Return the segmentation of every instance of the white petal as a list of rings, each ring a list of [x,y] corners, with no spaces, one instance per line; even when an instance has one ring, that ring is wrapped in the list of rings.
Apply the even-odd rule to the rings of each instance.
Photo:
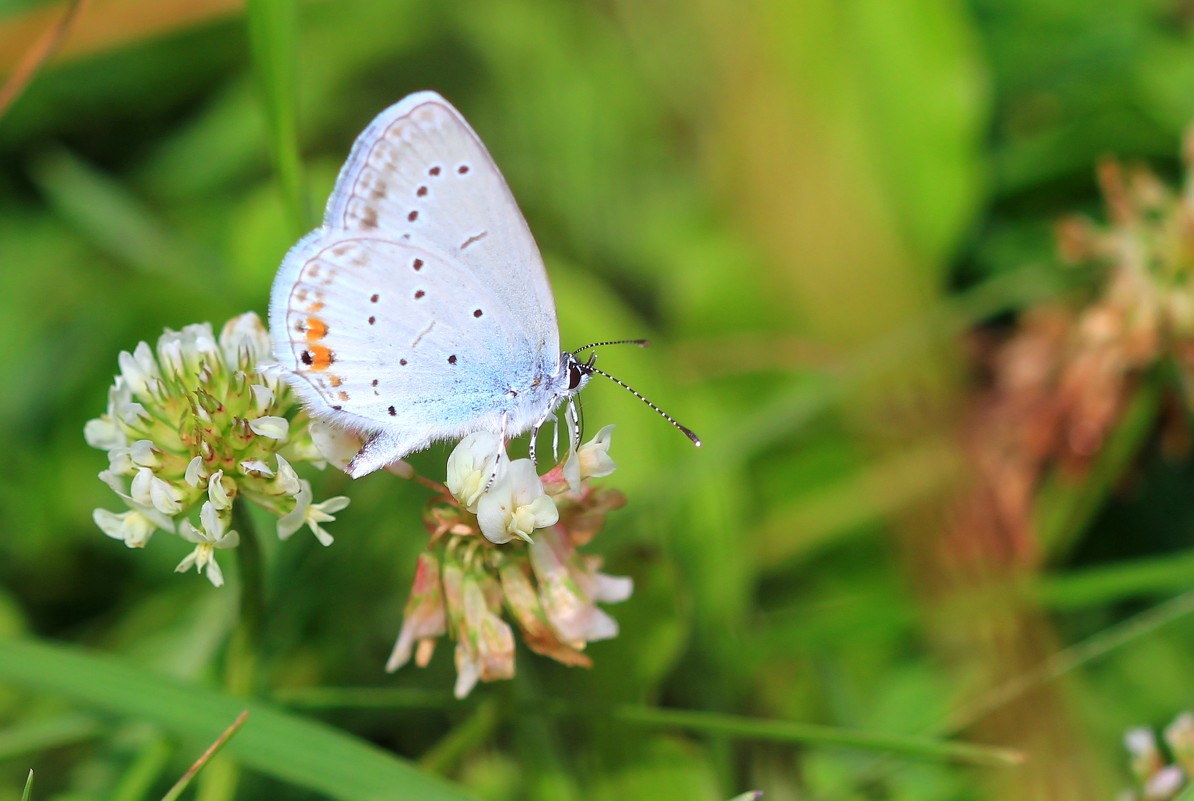
[[[285,417],[271,416],[265,416],[249,421],[249,427],[254,433],[283,443],[287,440],[289,431],[289,422]]]
[[[310,529],[317,539],[323,546],[328,547],[333,544],[334,538],[315,521],[309,519],[307,522]]]
[[[242,461],[239,466],[240,470],[247,475],[259,477],[274,477],[274,472],[264,461],[257,459]]]
[[[159,377],[158,368],[148,344],[140,341],[132,353],[123,350],[118,357],[118,363],[121,371],[121,375],[131,394],[141,397],[145,397],[149,395],[150,379]]]
[[[121,540],[130,548],[139,548],[144,546],[157,527],[148,518],[135,511],[130,511],[119,514],[103,509],[96,509],[93,513],[93,520],[97,525],[107,536]]]
[[[208,562],[206,566],[206,574],[211,583],[216,587],[221,587],[224,581],[221,569],[213,556]]]
[[[136,469],[133,463],[132,458],[131,449],[127,447],[118,447],[108,450],[109,468],[108,472],[112,475],[130,475],[134,473]]]
[[[343,469],[361,448],[362,444],[361,438],[339,427],[332,426],[322,421],[315,420],[311,422],[307,430],[317,450],[330,463],[338,468]]]
[[[302,479],[300,492],[295,496],[295,509],[280,518],[277,523],[277,532],[279,539],[286,540],[304,525],[312,497],[310,483]]]
[[[198,488],[200,481],[205,475],[202,457],[196,455],[188,464],[184,474],[184,481],[190,486],[194,488]]]
[[[150,483],[150,494],[152,501],[152,506],[165,515],[173,516],[181,512],[183,507],[182,502],[184,495],[180,490],[164,480],[155,476]]]
[[[633,594],[634,581],[631,577],[613,576],[596,573],[588,590],[590,596],[593,601],[609,603],[615,603],[625,601]]]
[[[153,501],[151,487],[153,482],[156,478],[148,468],[142,468],[137,471],[132,480],[130,488],[130,495],[134,502],[143,506],[153,506]]]
[[[335,496],[315,505],[324,513],[335,513],[340,511],[350,505],[350,499],[346,496]]]
[[[101,418],[94,418],[86,422],[84,429],[84,438],[88,445],[94,448],[105,450],[124,447],[127,443],[127,438],[124,433],[111,419]]]
[[[279,454],[276,456],[278,467],[273,485],[282,495],[295,496],[301,489],[301,482],[295,470],[284,457]]]
[[[274,392],[270,387],[258,384],[254,384],[250,386],[253,397],[254,408],[259,411],[263,411],[272,405],[275,396]]]
[[[454,688],[454,696],[458,699],[463,699],[468,695],[476,684],[480,676],[479,666],[468,649],[458,643],[456,649],[456,658],[457,678]]]
[[[507,528],[512,518],[514,508],[509,481],[502,480],[496,483],[480,497],[476,509],[479,526],[486,539],[495,544],[502,544],[510,541],[514,536]]]
[[[118,407],[116,411],[117,415],[122,422],[128,425],[135,425],[142,421],[148,421],[152,417],[142,404],[137,402],[131,402]],[[158,380],[154,378],[154,383]]]
[[[601,610],[592,606],[588,611],[581,639],[590,642],[615,638],[619,630],[616,620]]]
[[[208,501],[203,504],[201,509],[200,518],[206,537],[210,541],[218,541],[223,535],[226,528],[226,522],[212,502]]]
[[[129,447],[131,459],[136,466],[141,467],[155,468],[159,466],[161,462],[156,448],[151,440],[145,439],[134,441]]]
[[[209,479],[208,484],[208,495],[210,503],[219,510],[229,509],[232,505],[232,501],[223,484],[223,470],[215,472]]]
[[[508,459],[500,457],[505,452],[499,436],[490,432],[476,432],[465,437],[454,449],[448,458],[446,485],[455,498],[470,511],[476,511],[481,495],[498,483],[505,472]]]
[[[231,367],[239,366],[240,353],[246,354],[251,362],[255,362],[269,355],[271,347],[269,335],[256,313],[248,312],[232,318],[222,328],[219,341],[227,364]]]
[[[182,520],[178,528],[178,535],[185,540],[197,544],[201,544],[207,541],[207,535],[203,530],[196,528],[190,520]]]

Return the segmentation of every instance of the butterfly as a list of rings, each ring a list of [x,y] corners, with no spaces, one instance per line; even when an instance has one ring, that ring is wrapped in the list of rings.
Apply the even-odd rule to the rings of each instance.
[[[269,313],[273,350],[286,378],[313,416],[364,435],[364,444],[345,470],[356,478],[439,442],[486,430],[509,438],[538,429],[595,374],[607,375],[572,352],[561,351],[554,301],[543,260],[509,187],[479,137],[456,109],[437,93],[425,91],[409,95],[377,116],[356,141],[331,193],[322,225],[300,240],[285,256],[272,287]],[[700,440],[673,420],[697,445]]]

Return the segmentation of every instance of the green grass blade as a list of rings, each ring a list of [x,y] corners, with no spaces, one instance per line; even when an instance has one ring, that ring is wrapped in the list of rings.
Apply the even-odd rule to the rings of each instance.
[[[371,745],[319,723],[292,716],[261,702],[250,702],[132,667],[109,657],[33,640],[0,639],[0,681],[31,690],[62,696],[94,708],[153,723],[177,735],[211,743],[243,709],[250,709],[249,722],[224,750],[241,764],[318,793],[346,801],[391,801],[396,798],[415,798],[425,801],[463,801],[470,797],[461,789],[423,772]]]
[[[105,733],[98,720],[88,716],[76,715],[56,717],[52,719],[15,723],[0,731],[0,761],[27,754],[36,754],[45,750],[73,744],[92,738]]]
[[[32,768],[28,773],[26,783],[22,795],[22,801],[30,801],[34,774]]]
[[[264,103],[271,153],[279,179],[285,205],[296,235],[304,233],[313,227],[313,219],[304,186],[298,143],[297,94],[298,40],[297,6],[292,0],[249,0],[246,8],[250,48]]]
[[[958,762],[976,765],[1005,767],[1023,764],[1024,754],[1015,750],[916,736],[851,730],[790,721],[772,720],[698,711],[619,705],[603,710],[582,708],[557,702],[550,704],[536,704],[536,708],[558,715],[608,716],[617,721],[655,728],[673,728],[743,739],[841,748],[879,752],[927,760]]]
[[[1182,591],[1194,585],[1194,552],[1179,552],[1159,556],[1136,559],[1043,577],[1038,582],[1036,597],[1043,604],[1054,610],[1082,609],[1105,606],[1128,599],[1169,594]]]
[[[1038,494],[1034,511],[1040,540],[1052,558],[1058,558],[1070,549],[1107,498],[1114,485],[1134,458],[1155,424],[1162,397],[1161,388],[1156,380],[1144,382],[1130,400],[1120,421],[1108,437],[1088,473],[1077,482],[1057,469]]]

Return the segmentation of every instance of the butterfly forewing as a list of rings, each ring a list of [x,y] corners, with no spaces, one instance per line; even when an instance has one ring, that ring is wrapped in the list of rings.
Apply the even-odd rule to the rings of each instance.
[[[527,225],[501,173],[474,131],[455,109],[436,93],[422,92],[410,96],[380,114],[359,137],[332,193],[325,219],[325,228],[364,232],[397,241],[410,242],[437,252],[465,267],[509,309],[520,329],[532,335],[534,349],[558,353],[559,337],[553,299],[542,260]]]

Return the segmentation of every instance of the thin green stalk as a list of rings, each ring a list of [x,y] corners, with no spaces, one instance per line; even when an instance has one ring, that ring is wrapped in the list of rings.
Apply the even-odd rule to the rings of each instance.
[[[467,754],[489,742],[504,718],[494,697],[489,697],[478,705],[467,720],[455,727],[424,754],[419,761],[419,766],[424,770],[442,775],[448,773]]]
[[[249,717],[249,711],[242,711],[236,719],[199,758],[163,797],[162,801],[177,801],[198,774],[241,728]]]
[[[265,623],[265,578],[262,552],[252,519],[245,502],[239,500],[233,504],[232,521],[240,536],[240,544],[235,550],[238,561],[241,588],[239,621],[229,645],[225,682],[227,688],[233,695],[252,696],[255,689],[256,667]]]
[[[1154,427],[1162,398],[1162,388],[1158,379],[1152,378],[1143,382],[1129,402],[1118,424],[1110,434],[1089,472],[1076,482],[1057,469],[1038,494],[1034,510],[1039,540],[1052,559],[1060,558],[1073,544],[1105,501],[1114,485],[1137,455],[1143,443]]]
[[[238,562],[240,579],[240,612],[236,627],[231,636],[226,653],[224,682],[229,694],[250,699],[255,694],[258,662],[265,617],[265,583],[262,553],[253,522],[245,501],[239,499],[233,503],[232,514],[233,526],[240,536],[239,546],[235,550]],[[217,760],[207,767],[201,777],[198,801],[230,801],[235,797],[239,776],[239,766],[228,760]]]
[[[1102,630],[1083,641],[1057,652],[1037,667],[994,689],[975,702],[951,717],[945,733],[959,731],[999,708],[1031,691],[1154,632],[1160,628],[1194,613],[1194,590],[1173,598],[1123,621]]]
[[[646,707],[623,704],[600,709],[586,709],[573,704],[537,701],[533,709],[557,716],[583,715],[597,717],[603,715],[620,722],[656,728],[673,728],[743,739],[837,747],[902,755],[910,757],[1000,767],[1018,766],[1024,762],[1025,755],[1017,750],[915,736],[851,730],[798,722],[762,719],[700,711]]]
[[[297,4],[292,0],[248,0],[246,11],[251,54],[263,96],[269,134],[269,144],[281,186],[287,212],[296,234],[304,233],[312,227],[312,215],[304,185],[297,133],[297,115],[298,27]]]
[[[175,751],[175,745],[163,735],[155,734],[152,739],[141,747],[130,765],[124,772],[118,785],[109,798],[109,801],[142,801],[149,796],[150,791],[165,771]]]

